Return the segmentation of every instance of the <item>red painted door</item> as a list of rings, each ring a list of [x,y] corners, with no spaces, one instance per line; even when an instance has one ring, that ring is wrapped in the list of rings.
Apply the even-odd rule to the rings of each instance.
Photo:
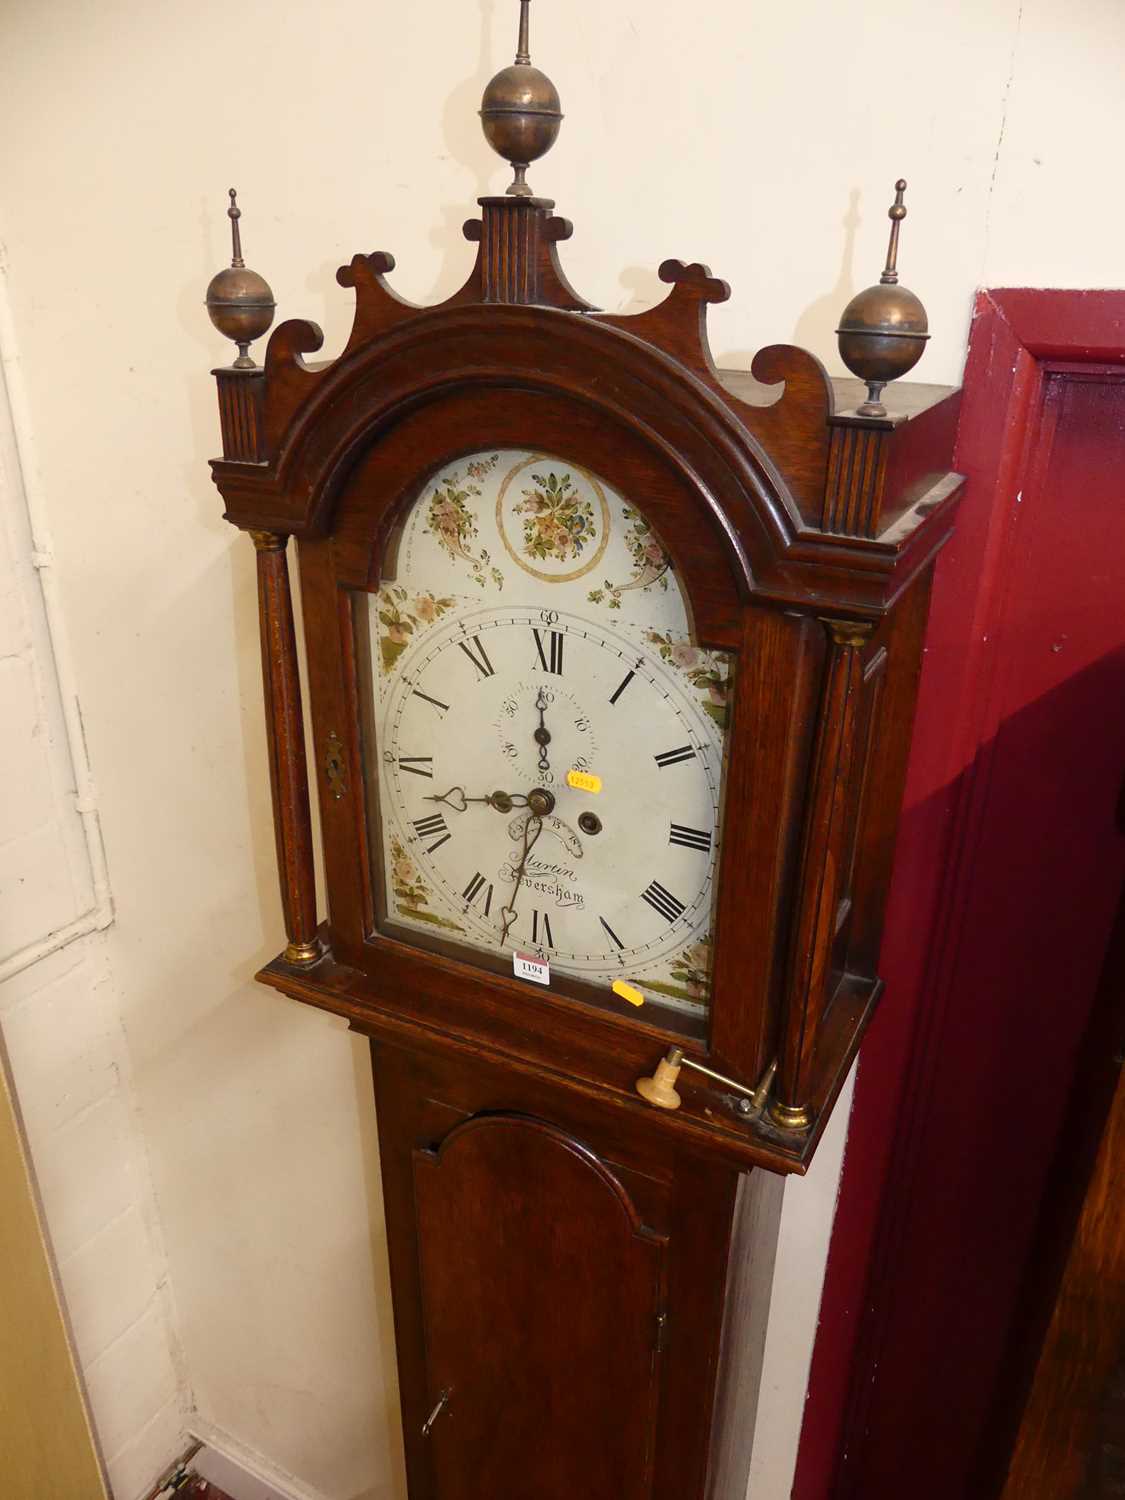
[[[1035,1222],[1125,870],[1125,843],[1117,817],[1125,763],[1125,371],[1035,361],[1024,347],[1006,370],[1009,382],[1022,357],[1027,389],[1014,395],[1009,457],[986,455],[976,493],[970,487],[960,551],[939,567],[932,637],[936,658],[924,678],[913,792],[902,834],[887,962],[889,1022],[865,1051],[795,1492],[800,1500],[959,1497],[982,1500],[986,1426]],[[970,466],[990,387],[968,379],[963,432]],[[906,1088],[896,1109],[891,1081],[906,1063]],[[976,376],[987,376],[993,350],[977,352]]]

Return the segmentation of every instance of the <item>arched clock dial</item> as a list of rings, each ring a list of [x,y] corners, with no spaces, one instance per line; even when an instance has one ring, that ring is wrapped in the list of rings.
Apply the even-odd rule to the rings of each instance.
[[[723,757],[730,660],[690,642],[685,606],[668,559],[640,513],[578,467],[542,456],[507,452],[461,461],[429,482],[405,519],[396,575],[368,598],[372,723],[378,767],[380,821],[375,852],[387,923],[493,956],[529,951],[549,961],[551,974],[570,974],[606,988],[625,978],[652,1001],[697,1011],[707,1005],[711,965],[711,930],[721,829]]]

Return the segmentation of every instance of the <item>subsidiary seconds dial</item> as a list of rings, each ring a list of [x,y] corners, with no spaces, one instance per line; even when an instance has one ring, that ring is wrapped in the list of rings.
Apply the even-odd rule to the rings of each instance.
[[[391,835],[388,869],[398,917],[441,928],[447,937],[493,953],[531,947],[549,957],[553,967],[605,982],[642,970],[689,946],[709,929],[718,832],[721,743],[715,724],[685,690],[679,673],[652,646],[575,615],[535,607],[475,610],[427,634],[401,662],[381,725],[383,820]],[[569,784],[571,770],[588,772],[602,783],[597,795]]]

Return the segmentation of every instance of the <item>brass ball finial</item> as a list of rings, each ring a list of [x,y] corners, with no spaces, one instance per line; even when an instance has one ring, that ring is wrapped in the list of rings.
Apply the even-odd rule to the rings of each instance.
[[[529,40],[529,0],[521,0],[519,35],[515,63],[495,75],[484,90],[480,115],[485,136],[492,148],[513,166],[516,175],[506,191],[509,196],[533,196],[525,177],[529,164],[543,156],[555,142],[563,118],[558,92],[550,79],[530,63]]]
[[[270,285],[258,273],[246,268],[242,253],[239,223],[241,212],[237,205],[236,190],[229,189],[230,204],[227,213],[231,221],[232,243],[232,266],[217,273],[208,286],[205,301],[213,326],[238,345],[239,355],[232,368],[241,369],[258,368],[248,352],[250,343],[268,330],[273,320],[276,305]]]
[[[880,417],[887,414],[881,396],[885,384],[907,373],[919,360],[929,337],[926,311],[918,296],[898,284],[897,260],[901,224],[907,213],[903,200],[907,184],[903,178],[895,183],[896,198],[888,213],[891,226],[886,264],[878,283],[857,294],[846,307],[837,330],[839,352],[847,368],[868,385],[868,398],[856,409],[860,415]]]

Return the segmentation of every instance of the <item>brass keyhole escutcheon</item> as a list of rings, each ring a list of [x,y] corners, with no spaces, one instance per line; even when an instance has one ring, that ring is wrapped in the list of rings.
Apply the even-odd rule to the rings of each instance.
[[[337,800],[341,799],[347,791],[346,771],[343,745],[335,731],[329,733],[323,762],[325,774],[332,797]]]

